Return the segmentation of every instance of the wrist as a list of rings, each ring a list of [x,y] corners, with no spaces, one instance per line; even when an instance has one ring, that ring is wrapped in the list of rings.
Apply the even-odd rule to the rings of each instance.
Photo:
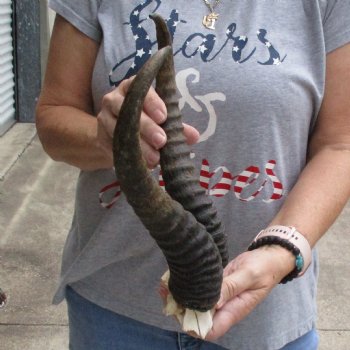
[[[280,283],[285,283],[303,275],[311,263],[311,249],[309,244],[305,237],[293,227],[276,225],[268,227],[264,230],[260,231],[248,248],[248,250],[253,250],[264,246],[277,245],[293,254],[295,258],[295,263],[293,271],[283,277]]]
[[[295,266],[295,256],[290,251],[279,245],[275,244],[265,245],[256,249],[268,251],[269,255],[273,260],[273,264],[274,272],[279,281],[280,281],[294,270]]]

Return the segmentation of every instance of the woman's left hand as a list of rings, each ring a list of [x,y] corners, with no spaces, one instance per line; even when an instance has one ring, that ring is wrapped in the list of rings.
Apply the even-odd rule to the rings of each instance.
[[[295,257],[289,251],[282,247],[275,245],[270,246],[264,246],[252,251],[244,252],[229,263],[224,270],[224,279],[220,299],[217,305],[217,309],[213,319],[213,325],[212,329],[207,335],[206,340],[212,341],[224,335],[230,328],[248,315],[260,302],[264,300],[273,288],[290,272],[295,268]]]

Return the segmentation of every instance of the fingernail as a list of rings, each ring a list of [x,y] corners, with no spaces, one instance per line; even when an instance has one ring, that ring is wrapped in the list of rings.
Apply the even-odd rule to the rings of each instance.
[[[153,142],[155,147],[160,147],[164,145],[166,141],[166,136],[164,134],[157,132],[159,133],[154,134],[153,138]]]
[[[220,297],[220,298],[217,303],[216,306],[217,309],[219,309],[223,306],[225,302],[224,301],[222,293]]]
[[[158,123],[163,123],[166,119],[166,113],[160,109],[156,109],[158,110],[155,110],[153,114],[154,118],[154,120]]]

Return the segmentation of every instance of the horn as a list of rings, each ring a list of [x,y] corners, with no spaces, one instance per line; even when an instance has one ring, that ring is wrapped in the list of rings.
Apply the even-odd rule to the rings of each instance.
[[[175,80],[175,72],[173,59],[173,55],[169,55],[160,69],[157,76],[156,85],[156,91],[165,103],[167,108],[168,113],[166,121],[161,125],[167,136],[167,143],[161,150],[160,162],[166,190],[172,198],[181,203],[184,208],[192,213],[200,223],[204,225],[218,247],[224,268],[228,262],[227,238],[221,221],[218,217],[217,212],[210,198],[206,193],[205,189],[201,186],[195,174],[195,169],[190,157],[190,150],[185,140],[182,130],[182,118],[177,99],[175,99],[177,91]],[[167,46],[171,46],[171,38],[165,22],[161,16],[154,14],[150,16],[156,22],[158,48],[161,49]]]
[[[142,154],[139,142],[139,121],[145,97],[156,75],[157,77],[157,89],[166,103],[169,114],[177,103],[175,81],[169,82],[168,79],[174,79],[164,71],[173,67],[172,58],[173,54],[171,46],[167,45],[170,37],[164,21],[156,15],[157,32],[162,48],[146,62],[135,78],[128,91],[119,114],[113,138],[113,151],[115,170],[123,193],[141,221],[162,251],[167,261],[170,273],[169,288],[176,302],[186,308],[199,311],[211,310],[219,299],[223,275],[223,268],[221,256],[213,237],[208,233],[206,228],[190,211],[185,209],[180,200],[174,199],[160,187],[148,169]],[[181,127],[166,131],[167,137],[173,140],[166,157],[161,152],[161,166],[170,174],[174,173],[174,182],[182,183],[182,177],[186,177],[190,162],[189,151],[181,151],[188,149],[182,131],[182,125],[180,121]],[[195,212],[203,205],[194,204]],[[168,171],[165,166],[172,170],[175,164],[176,168],[174,172]],[[174,147],[178,151],[172,155]]]

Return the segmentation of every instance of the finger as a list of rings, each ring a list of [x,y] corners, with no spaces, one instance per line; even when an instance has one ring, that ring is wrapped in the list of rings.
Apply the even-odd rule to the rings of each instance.
[[[197,129],[187,124],[183,123],[183,127],[184,127],[183,131],[186,138],[188,144],[191,145],[197,143],[199,139],[200,135]]]
[[[144,105],[144,110],[141,114],[140,121],[140,132],[143,139],[153,147],[157,149],[161,148],[166,143],[166,135],[162,128],[160,128],[158,124],[164,122],[166,118],[166,109],[164,104],[152,87],[146,97]],[[107,94],[103,97],[102,106],[102,111],[111,116],[118,116],[126,94],[129,88],[133,78],[125,80],[120,84],[118,88]],[[112,137],[115,123],[112,130],[110,125],[108,126]]]
[[[141,138],[140,140],[140,144],[142,151],[143,156],[147,164],[148,168],[153,169],[158,165],[160,159],[160,155],[159,152],[152,147],[146,142]]]
[[[102,97],[102,105],[101,112],[108,112],[112,114],[116,117],[119,115],[121,107],[125,97],[121,93],[119,89],[117,88]]]
[[[248,315],[254,308],[259,302],[253,298],[252,298],[249,291],[246,291],[235,297],[226,303],[224,307],[216,312],[213,319],[213,326],[211,331],[207,334],[206,339],[210,341],[218,338],[225,334],[232,326],[236,324]]]
[[[144,102],[144,106],[143,108],[145,112],[155,123],[160,124],[164,123],[166,119],[167,115],[167,110],[164,102],[163,101],[156,92],[152,86],[151,86],[147,94]]]
[[[140,133],[144,141],[146,142],[157,150],[164,146],[166,142],[166,135],[163,129],[152,119],[147,115],[144,113],[141,114],[140,125]]]
[[[140,131],[145,141],[146,141],[156,149],[159,149],[165,145],[167,139],[164,131],[154,120],[144,113],[141,114],[141,119],[140,123],[141,123]],[[184,128],[183,130],[186,140],[189,145],[195,144],[198,140],[200,135],[198,131],[193,127],[187,124],[183,124]]]
[[[154,88],[151,86],[145,98],[143,108],[146,114],[153,120],[158,124],[162,123],[166,120],[167,112],[166,107],[163,101],[156,92]],[[132,82],[135,77],[131,77],[131,78],[124,80],[119,86],[118,92],[123,99],[129,89]]]
[[[224,278],[222,286],[220,298],[217,304],[217,308],[219,309],[227,302],[251,287],[252,280],[246,270],[237,270]]]
[[[208,341],[213,341],[217,339],[226,333],[235,323],[238,318],[234,313],[236,311],[230,312],[229,308],[225,308],[225,309],[217,311],[214,316],[213,319],[213,326],[211,330],[210,330],[205,339]],[[229,303],[231,309],[238,306],[233,302],[233,301]]]
[[[213,327],[209,334],[207,335],[206,340],[213,340],[218,338],[225,334],[231,327],[239,322],[246,317],[255,309],[257,305],[265,299],[269,292],[269,290],[265,288],[260,288],[256,289],[248,289],[231,299],[220,309],[214,314],[213,321]]]
[[[166,142],[166,137],[165,133],[161,127],[156,124],[156,123],[143,113],[142,113],[141,117],[140,126],[140,130],[141,138],[140,143],[145,159],[150,167],[153,167],[157,165],[159,161],[159,152],[156,151],[163,146]],[[98,129],[100,141],[109,148],[113,147],[112,146],[112,140],[115,126],[117,121],[117,117],[108,109],[104,109],[97,117],[98,123]]]
[[[124,79],[118,86],[116,90],[119,90],[122,95],[125,96],[127,92],[128,91],[130,86],[134,79],[135,79],[136,75],[133,76],[127,79]]]
[[[163,101],[156,92],[155,89],[151,86],[145,98],[143,108],[147,115],[158,124],[162,123],[166,120],[167,112],[166,107]],[[135,77],[132,77],[123,81],[119,86],[116,93],[119,93],[122,98],[124,98],[126,94],[130,87],[131,83]]]
[[[98,126],[99,128],[104,130],[105,134],[111,139],[112,139],[114,131],[115,126],[117,121],[116,117],[111,111],[107,109],[103,109],[98,115],[97,118]]]

